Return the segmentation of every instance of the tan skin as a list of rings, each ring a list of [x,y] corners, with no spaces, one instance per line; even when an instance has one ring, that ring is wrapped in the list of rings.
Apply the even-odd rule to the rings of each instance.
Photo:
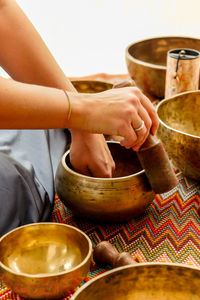
[[[113,90],[95,94],[78,94],[53,57],[43,41],[31,23],[14,0],[0,0],[0,64],[13,79],[0,78],[0,129],[37,129],[60,128],[70,128],[72,135],[72,142],[70,150],[72,163],[76,170],[84,174],[100,177],[111,177],[115,165],[104,138],[102,134],[120,135],[124,138],[121,144],[126,147],[137,151],[150,132],[155,135],[158,127],[158,118],[152,103],[136,88],[130,87]],[[68,121],[67,117],[69,108],[66,96],[62,90],[67,90],[72,104],[72,114]],[[145,124],[142,130],[136,133],[134,129],[141,125],[143,119]]]

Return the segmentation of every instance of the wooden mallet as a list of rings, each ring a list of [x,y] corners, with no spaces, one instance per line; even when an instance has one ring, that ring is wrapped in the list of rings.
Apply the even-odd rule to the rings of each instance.
[[[138,158],[142,166],[145,171],[146,175],[153,190],[156,194],[159,194],[167,192],[177,186],[178,182],[168,156],[161,141],[155,137],[149,134],[147,138],[137,153]],[[133,79],[129,79],[113,86],[113,88],[119,88],[131,86],[135,86]]]

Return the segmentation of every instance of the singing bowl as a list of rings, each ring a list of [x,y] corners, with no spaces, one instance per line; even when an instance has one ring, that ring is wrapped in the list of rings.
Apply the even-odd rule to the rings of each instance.
[[[157,111],[160,123],[159,128],[157,134],[162,141],[169,156],[178,168],[187,176],[196,180],[200,180],[200,119],[199,115],[200,107],[200,91],[191,91],[189,92],[185,92],[164,100],[159,103],[157,107]]]
[[[189,48],[194,49],[200,51],[200,39],[196,38],[186,37],[179,37],[168,36],[164,37],[157,37],[136,42],[133,43],[127,46],[125,53],[126,63],[129,74],[136,83],[139,88],[148,96],[158,99],[163,99],[165,92],[166,65],[167,61],[167,52],[172,49],[181,48]]]
[[[105,81],[91,80],[73,80],[72,83],[76,89],[79,93],[96,93],[104,91],[112,88],[113,86],[113,84]]]
[[[1,278],[5,283],[9,287],[16,293],[23,297],[31,299],[53,299],[65,296],[70,293],[73,289],[77,287],[86,276],[89,270],[92,251],[92,244],[89,238],[81,231],[72,226],[56,223],[50,223],[38,223],[22,226],[7,233],[0,240],[0,270]]]
[[[185,266],[180,264],[150,263],[142,263],[140,264],[124,266],[107,272],[98,276],[82,286],[72,297],[71,300],[111,300],[115,299],[120,300],[177,300],[195,300],[200,299],[200,271],[193,267]]]
[[[71,208],[74,213],[80,217],[100,222],[119,222],[126,221],[134,217],[143,213],[148,205],[151,203],[155,195],[151,188],[145,173],[140,164],[136,154],[132,149],[126,149],[117,142],[107,141],[108,145],[116,165],[116,169],[112,178],[101,178],[86,176],[74,171],[70,163],[70,151],[68,150],[63,156],[58,167],[55,181],[57,193],[60,199],[67,207]]]

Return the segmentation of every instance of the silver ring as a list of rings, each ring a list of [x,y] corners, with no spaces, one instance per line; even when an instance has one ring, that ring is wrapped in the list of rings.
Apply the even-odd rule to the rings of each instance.
[[[141,125],[137,128],[133,129],[137,132],[143,129],[144,125],[144,122],[143,119]]]

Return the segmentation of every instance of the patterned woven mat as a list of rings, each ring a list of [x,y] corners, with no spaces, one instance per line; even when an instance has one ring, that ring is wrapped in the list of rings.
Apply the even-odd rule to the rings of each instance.
[[[198,183],[185,177],[182,173],[176,170],[176,175],[179,181],[179,186],[166,194],[156,195],[152,203],[146,210],[143,216],[133,219],[126,223],[122,224],[106,225],[102,226],[92,223],[78,220],[73,216],[72,212],[63,205],[60,200],[56,197],[52,220],[54,222],[69,224],[74,226],[84,231],[90,238],[94,246],[102,240],[110,241],[115,248],[120,252],[127,251],[139,262],[169,262],[180,263],[188,265],[192,265],[200,268],[200,218],[197,212],[200,202],[200,187]],[[11,291],[0,281],[0,300],[22,300],[22,298]],[[92,262],[90,270],[86,278],[87,281],[106,271],[108,269],[100,269]],[[68,299],[71,297],[67,297],[61,300]]]
[[[55,205],[52,218],[53,222],[63,223],[72,225],[84,231],[90,238],[94,245],[104,240],[110,241],[112,245],[116,247],[119,252],[127,251],[140,262],[168,262],[181,263],[195,266],[200,268],[200,219],[197,212],[200,202],[200,187],[198,183],[187,178],[180,172],[176,169],[176,174],[179,181],[179,186],[171,191],[161,195],[157,195],[150,206],[146,210],[143,216],[133,219],[128,222],[123,224],[107,225],[102,226],[92,223],[84,221],[80,221],[75,218],[70,210],[65,207],[56,196]],[[15,294],[2,283],[0,283],[0,300],[7,300],[13,299],[22,300],[22,298]],[[90,270],[86,278],[87,281],[106,271],[106,269],[100,269],[92,262]],[[61,300],[68,299],[71,297],[66,297]]]

